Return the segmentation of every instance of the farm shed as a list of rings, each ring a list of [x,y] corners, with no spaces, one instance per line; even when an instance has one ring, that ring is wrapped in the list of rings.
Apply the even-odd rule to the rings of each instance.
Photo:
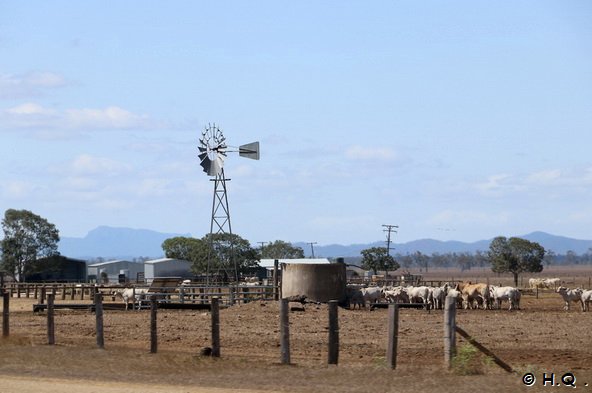
[[[25,275],[25,281],[30,282],[43,281],[66,282],[85,282],[87,278],[86,263],[84,260],[74,259],[59,255],[51,257],[41,258],[36,261],[34,269],[34,272]]]
[[[163,258],[159,259],[151,260],[145,262],[144,267],[145,278],[147,283],[152,283],[153,279],[157,277],[173,277],[190,278],[194,275],[191,270],[191,262],[184,260],[168,258]]]
[[[97,282],[101,282],[101,274],[106,275],[108,283],[119,283],[119,274],[124,274],[126,278],[126,281],[136,281],[138,273],[144,273],[144,263],[133,262],[125,260],[112,260],[110,261],[95,263],[88,266],[88,276],[89,280],[97,280]]]

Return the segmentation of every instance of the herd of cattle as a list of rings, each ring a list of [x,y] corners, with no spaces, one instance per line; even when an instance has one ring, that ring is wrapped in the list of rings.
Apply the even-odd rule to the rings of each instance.
[[[503,301],[508,303],[508,310],[520,309],[521,291],[516,287],[488,285],[483,283],[460,282],[453,286],[446,282],[442,287],[420,286],[378,286],[348,285],[346,290],[349,307],[354,309],[368,306],[371,310],[374,304],[383,302],[392,303],[408,303],[421,304],[427,309],[442,309],[447,296],[452,297],[456,303],[458,308],[471,309],[501,309]],[[565,300],[565,310],[569,310],[570,303],[575,302],[580,303],[582,311],[589,311],[589,304],[592,300],[592,290],[584,290],[580,288],[571,289],[561,286],[554,290]],[[554,288],[560,283],[560,279],[531,279],[529,284],[535,288]]]
[[[484,283],[459,282],[453,286],[447,283],[440,287],[424,286],[370,286],[349,284],[346,289],[347,304],[354,309],[368,306],[371,310],[374,304],[383,302],[390,303],[422,304],[426,309],[442,309],[447,296],[453,298],[458,308],[471,309],[501,309],[503,302],[507,302],[509,310],[520,309],[521,291],[516,287],[488,285]],[[559,278],[550,278],[546,279],[530,278],[529,283],[530,289],[543,288],[554,289],[562,298],[564,302],[564,309],[569,311],[571,303],[579,303],[582,311],[589,311],[589,305],[592,300],[592,290],[584,290],[580,288],[570,289],[563,286],[556,287],[562,282]],[[114,299],[118,297],[125,302],[127,311],[131,303],[132,308],[142,309],[142,302],[146,300],[149,290],[148,288],[120,288],[114,290],[111,294]],[[185,286],[191,284],[185,281],[180,285]]]

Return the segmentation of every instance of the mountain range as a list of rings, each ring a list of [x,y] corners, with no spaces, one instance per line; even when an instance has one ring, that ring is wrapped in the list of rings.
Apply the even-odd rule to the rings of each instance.
[[[190,234],[166,233],[143,229],[119,228],[104,226],[100,226],[90,231],[84,238],[62,237],[59,244],[59,250],[62,255],[86,260],[101,257],[108,259],[132,259],[138,257],[158,258],[163,256],[162,243],[169,238],[179,236],[191,236]],[[419,251],[425,254],[440,253],[487,251],[492,239],[482,240],[474,242],[448,241],[442,241],[431,239],[422,239],[403,243],[391,243],[391,254],[410,254]],[[544,232],[533,232],[519,237],[539,243],[547,250],[552,250],[557,254],[564,254],[571,250],[578,254],[585,254],[592,246],[592,240],[582,240],[549,234]],[[364,244],[342,245],[336,244],[321,246],[314,245],[314,257],[359,257],[361,250],[372,247],[385,247],[385,241]],[[310,243],[294,242],[294,246],[301,247],[308,258],[313,255]]]

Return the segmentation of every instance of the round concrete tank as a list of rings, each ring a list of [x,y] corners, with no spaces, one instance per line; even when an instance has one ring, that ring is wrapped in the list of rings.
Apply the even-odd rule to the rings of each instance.
[[[281,285],[282,297],[305,296],[310,300],[320,302],[327,302],[330,300],[337,300],[341,301],[345,298],[346,278],[346,270],[345,265],[340,263],[332,264],[295,264],[282,263],[282,280]]]

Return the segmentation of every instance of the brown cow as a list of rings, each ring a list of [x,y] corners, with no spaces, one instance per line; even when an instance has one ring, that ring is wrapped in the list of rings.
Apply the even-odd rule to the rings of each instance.
[[[475,303],[477,303],[477,309],[481,304],[483,307],[483,309],[487,309],[489,305],[490,296],[488,286],[487,284],[479,283],[475,284],[459,282],[455,289],[461,293],[464,308],[466,309],[473,308]]]

